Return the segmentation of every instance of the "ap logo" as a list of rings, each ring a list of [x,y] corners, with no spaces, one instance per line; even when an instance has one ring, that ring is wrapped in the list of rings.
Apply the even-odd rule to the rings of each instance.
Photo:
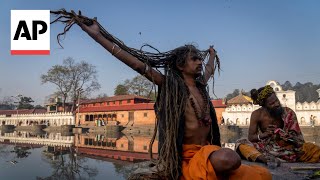
[[[11,55],[50,55],[50,10],[11,10]]]

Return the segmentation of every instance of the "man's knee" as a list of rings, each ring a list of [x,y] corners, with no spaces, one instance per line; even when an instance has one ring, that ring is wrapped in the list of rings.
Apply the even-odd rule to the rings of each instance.
[[[236,169],[240,167],[241,163],[241,159],[239,155],[234,151],[230,149],[226,148],[223,148],[215,152],[210,155],[210,160],[213,166],[216,173],[223,173],[231,171]]]

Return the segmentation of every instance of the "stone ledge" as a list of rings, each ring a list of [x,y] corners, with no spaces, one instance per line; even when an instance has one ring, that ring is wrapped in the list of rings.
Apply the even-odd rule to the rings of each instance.
[[[300,171],[295,171],[291,170],[291,167],[306,167],[304,166],[320,167],[320,163],[282,163],[281,166],[274,169],[271,169],[267,166],[261,163],[250,162],[245,160],[242,160],[242,164],[251,165],[259,165],[269,169],[272,175],[272,179],[275,180],[298,180],[307,179],[307,176],[312,174],[312,171],[308,170],[307,172],[306,170]],[[148,176],[152,176],[153,168],[150,168],[149,166],[151,162],[149,161],[144,161],[146,162],[135,163],[130,165],[129,164],[127,168],[132,170],[129,172],[132,172],[129,179],[151,179],[149,178],[145,178]]]

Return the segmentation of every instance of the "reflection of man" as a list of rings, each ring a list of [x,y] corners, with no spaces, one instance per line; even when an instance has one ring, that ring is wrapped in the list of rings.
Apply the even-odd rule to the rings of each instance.
[[[271,87],[267,85],[268,86],[263,87],[258,90],[255,89],[251,90],[251,97],[253,100],[254,104],[258,104],[262,107],[253,112],[251,116],[249,131],[248,136],[249,141],[243,139],[238,141],[237,151],[245,158],[251,161],[267,162],[268,156],[274,156],[286,161],[291,162],[301,161],[302,162],[319,162],[320,152],[320,148],[312,143],[305,143],[297,119],[295,112],[291,109],[287,107],[281,107],[279,100]]]

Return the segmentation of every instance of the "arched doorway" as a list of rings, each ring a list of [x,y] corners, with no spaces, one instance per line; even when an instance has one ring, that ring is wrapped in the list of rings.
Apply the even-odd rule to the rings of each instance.
[[[240,121],[238,117],[236,120],[236,125],[239,125],[240,123]]]
[[[250,124],[249,119],[250,118],[246,118],[246,125],[249,125]]]

